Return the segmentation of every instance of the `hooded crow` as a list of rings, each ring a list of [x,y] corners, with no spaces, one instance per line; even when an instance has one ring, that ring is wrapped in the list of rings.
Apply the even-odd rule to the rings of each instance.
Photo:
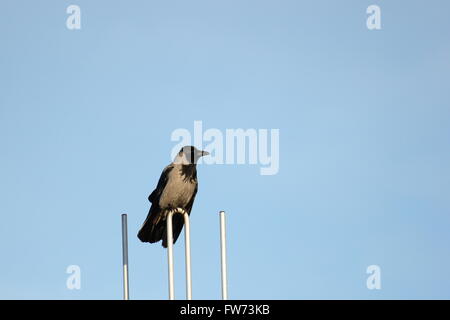
[[[161,175],[156,188],[149,196],[148,199],[152,204],[146,219],[138,233],[138,238],[143,242],[147,242],[154,243],[162,240],[162,247],[167,248],[166,222],[166,218],[168,211],[180,208],[190,214],[197,191],[198,187],[196,165],[199,158],[209,154],[208,152],[199,150],[192,146],[185,146],[179,152],[172,163],[165,167]],[[173,217],[173,242],[175,243],[184,225],[184,218],[176,213]]]

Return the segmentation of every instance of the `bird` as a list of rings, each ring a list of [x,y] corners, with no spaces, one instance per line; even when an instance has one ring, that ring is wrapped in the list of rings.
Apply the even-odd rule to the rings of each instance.
[[[198,190],[197,172],[196,167],[198,159],[209,154],[210,152],[199,150],[193,146],[184,146],[178,153],[172,163],[165,167],[155,188],[148,198],[151,204],[148,214],[138,233],[138,237],[142,242],[149,243],[155,243],[162,240],[162,247],[167,248],[166,218],[169,210],[183,209],[189,216]],[[174,214],[172,219],[173,239],[173,243],[175,243],[184,225],[184,220],[182,215]]]

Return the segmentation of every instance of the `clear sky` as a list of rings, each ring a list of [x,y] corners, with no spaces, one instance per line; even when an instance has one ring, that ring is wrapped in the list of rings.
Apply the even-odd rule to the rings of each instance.
[[[450,298],[450,26],[448,1],[391,1],[381,0],[325,1],[225,0],[121,1],[34,1],[2,0],[0,4],[0,255],[0,299],[118,299],[122,298],[120,213],[127,212],[129,221],[130,285],[132,299],[167,299],[167,270],[165,250],[159,245],[142,244],[135,236],[149,209],[147,197],[156,185],[162,170],[170,161],[172,131],[182,127],[192,131],[195,120],[202,120],[204,129],[280,129],[280,167],[277,175],[261,176],[258,165],[198,165],[199,190],[192,214],[193,297],[199,299],[220,299],[219,210],[228,211],[229,298],[237,299],[349,299]],[[176,297],[184,298],[184,249],[182,240],[175,245]],[[366,8],[373,4],[381,6],[381,30],[366,29]],[[66,8],[73,3],[81,7],[81,30],[68,30]],[[381,267],[381,290],[368,290],[366,268],[372,264]],[[81,290],[69,290],[66,286],[68,265],[81,267]]]

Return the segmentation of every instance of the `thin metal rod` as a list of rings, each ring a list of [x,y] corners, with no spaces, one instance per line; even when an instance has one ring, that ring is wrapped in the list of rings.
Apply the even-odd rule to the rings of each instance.
[[[192,300],[192,292],[191,271],[191,261],[190,240],[190,224],[189,215],[183,209],[183,213],[185,228],[185,253],[186,275],[186,299],[188,300]]]
[[[191,301],[192,297],[191,265],[190,235],[190,222],[188,213],[181,208],[177,208],[177,209],[169,211],[166,218],[166,227],[168,263],[169,287],[169,300],[175,300],[174,289],[174,270],[173,247],[173,215],[176,213],[183,215],[185,227],[185,249],[186,271],[186,299]]]
[[[228,299],[227,276],[227,272],[226,249],[226,219],[224,210],[219,212],[220,220],[220,233],[221,255],[221,269],[222,291],[222,297],[223,301]]]
[[[123,267],[123,299],[125,300],[129,300],[129,284],[128,263],[128,245],[127,224],[127,214],[122,214],[121,218],[122,224],[122,245]]]
[[[173,300],[175,299],[174,292],[174,273],[173,250],[173,237],[172,218],[174,213],[171,209],[167,215],[166,219],[166,223],[167,245],[168,264],[169,296],[169,300]]]

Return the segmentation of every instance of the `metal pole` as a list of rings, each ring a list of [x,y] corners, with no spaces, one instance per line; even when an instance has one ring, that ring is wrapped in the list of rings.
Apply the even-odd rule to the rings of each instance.
[[[127,225],[127,214],[122,214],[121,218],[122,222],[122,244],[123,266],[123,299],[125,300],[129,300],[129,285],[128,264],[128,246]]]
[[[173,239],[172,222],[172,218],[174,213],[171,209],[167,214],[166,221],[166,225],[167,243],[168,265],[169,287],[169,300],[174,300],[174,276],[173,253]]]
[[[186,299],[188,300],[192,300],[192,293],[191,272],[191,262],[190,241],[190,222],[188,213],[183,210],[180,210],[180,213],[182,213],[184,218],[185,230],[185,253],[186,275]]]
[[[226,223],[225,214],[224,210],[219,212],[220,220],[220,232],[221,254],[221,269],[222,291],[222,297],[223,301],[228,299],[227,277],[227,273],[226,250]]]

